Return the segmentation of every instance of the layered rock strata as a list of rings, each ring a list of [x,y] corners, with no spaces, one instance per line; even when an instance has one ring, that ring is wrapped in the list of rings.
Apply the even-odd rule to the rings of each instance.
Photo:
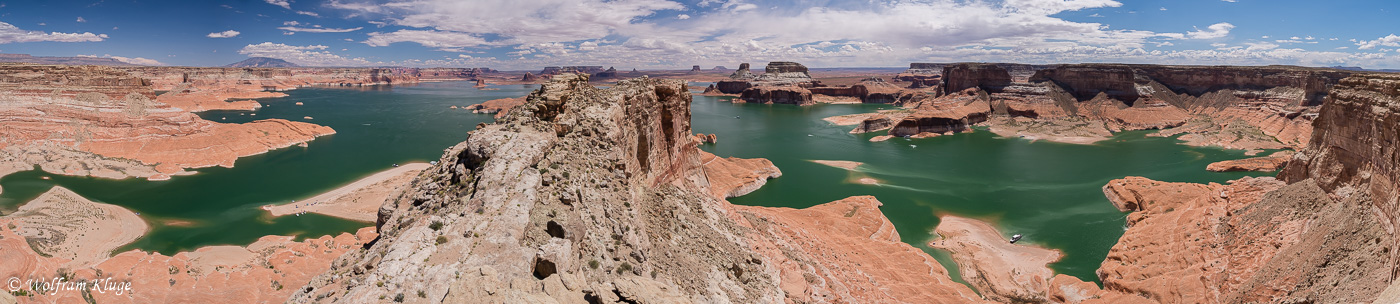
[[[739,69],[730,75],[730,79],[717,82],[715,86],[717,91],[724,94],[737,94],[741,97],[735,101],[758,103],[806,105],[815,104],[810,88],[818,86],[819,82],[811,78],[807,68],[799,63],[791,62],[770,62],[765,68],[765,74],[755,76],[749,71],[747,63],[741,64]]]
[[[32,167],[36,165],[52,173],[120,178],[131,176],[161,179],[183,172],[182,168],[217,166],[232,166],[237,158],[309,141],[316,137],[335,133],[330,128],[306,123],[274,119],[238,124],[225,124],[206,121],[184,109],[175,108],[154,97],[153,82],[110,67],[78,66],[2,65],[0,69],[0,89],[7,93],[0,104],[0,118],[6,121],[0,129],[0,160],[5,162],[4,167]]]
[[[414,182],[414,190],[382,207],[378,226],[383,236],[368,248],[349,253],[336,262],[336,267],[299,290],[291,302],[367,302],[398,298],[450,302],[534,301],[555,302],[880,302],[981,303],[980,296],[948,278],[945,270],[927,254],[902,242],[873,197],[855,197],[802,210],[735,206],[715,197],[718,186],[690,135],[689,92],[682,81],[641,78],[621,81],[607,89],[594,88],[582,75],[561,75],[531,95],[526,103],[494,123],[477,128],[468,141],[448,150],[441,161]]]
[[[950,64],[943,66],[941,96],[922,96],[904,106],[915,109],[915,113],[905,118],[900,124],[933,129],[948,129],[949,120],[964,125],[988,121],[983,116],[1069,121],[1086,120],[1100,122],[1110,132],[1133,130],[1176,128],[1159,136],[1181,136],[1188,144],[1250,150],[1300,148],[1305,145],[1318,107],[1332,85],[1350,73],[1344,71],[1290,67],[1202,67],[1104,64],[1081,64],[1039,68],[1022,82],[1003,66],[994,64]],[[974,94],[987,103],[989,110],[975,112],[955,111],[950,115],[950,108],[964,107],[974,101],[955,102]],[[1072,134],[1056,135],[1055,127],[1025,129],[1038,137],[1083,138]],[[1095,126],[1083,126],[1070,132],[1082,134],[1100,133]],[[895,128],[890,135],[903,136],[908,128]]]
[[[1206,169],[1209,171],[1218,172],[1251,171],[1264,171],[1268,172],[1277,171],[1283,168],[1285,164],[1293,159],[1295,153],[1288,151],[1282,151],[1266,156],[1243,159],[1222,161],[1209,164]]]

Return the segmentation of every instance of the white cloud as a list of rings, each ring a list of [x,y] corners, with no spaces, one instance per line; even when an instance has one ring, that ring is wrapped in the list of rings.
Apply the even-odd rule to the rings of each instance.
[[[1066,11],[1074,11],[1091,8],[1116,7],[1120,7],[1122,4],[1116,1],[1110,0],[1062,0],[1056,1],[1034,0],[1007,0],[1004,6],[1022,13],[1041,15],[1051,15]]]
[[[106,58],[111,58],[125,63],[132,64],[140,65],[161,66],[166,64],[160,62],[156,60],[138,57],[132,58],[119,56],[107,55],[102,56]]]
[[[290,9],[290,1],[288,0],[265,0],[266,3],[274,5],[279,6],[285,9]]]
[[[94,34],[89,32],[79,33],[67,33],[34,31],[22,30],[15,26],[4,22],[0,22],[0,44],[6,43],[51,41],[52,42],[91,42],[102,41],[109,37],[105,34]]]
[[[1235,26],[1229,23],[1218,23],[1208,26],[1206,31],[1198,29],[1195,31],[1189,32],[1185,35],[1192,39],[1213,39],[1226,37]]]
[[[374,65],[377,64],[362,58],[348,58],[325,51],[329,47],[322,45],[297,46],[268,42],[264,42],[259,44],[251,44],[240,49],[239,53],[254,57],[266,57],[282,59],[296,64],[308,66],[361,66]]]
[[[1238,0],[1222,0],[1220,1],[1227,2],[1233,3],[1238,2]]]
[[[805,1],[769,8],[769,0],[703,0],[688,7],[672,0],[329,0],[325,5],[382,27],[390,25],[406,28],[371,33],[362,43],[378,47],[406,41],[442,51],[506,50],[501,60],[495,58],[448,56],[441,60],[412,60],[392,62],[408,65],[442,64],[507,68],[531,68],[550,65],[594,64],[646,68],[684,68],[695,64],[731,66],[737,62],[798,61],[811,66],[893,66],[910,62],[1001,61],[1032,63],[1111,62],[1191,64],[1285,64],[1364,65],[1397,61],[1380,52],[1359,54],[1282,48],[1272,39],[1234,40],[1232,23],[1217,23],[1183,32],[1159,32],[1112,27],[1103,23],[1065,20],[1054,15],[1076,10],[1097,18],[1124,4],[1110,0],[1015,0],[993,1],[942,0],[877,0]],[[1201,43],[1181,43],[1185,39],[1206,40]]]
[[[370,33],[368,38],[364,43],[371,46],[387,46],[394,43],[403,42],[415,42],[427,47],[438,48],[450,48],[473,47],[486,45],[489,43],[484,39],[468,33],[444,31],[426,30],[401,30],[393,32],[380,32]]]
[[[478,36],[492,34],[504,37],[497,45],[598,39],[620,32],[637,32],[650,26],[637,24],[638,19],[663,10],[678,10],[686,7],[682,4],[667,0],[494,0],[472,1],[437,0],[391,0],[389,4],[377,5],[331,1],[327,7],[349,10],[357,14],[385,14],[385,20],[394,25],[430,29],[434,32],[446,32],[468,34]],[[410,38],[407,34],[380,33],[390,37]],[[411,41],[427,45],[432,41]]]
[[[315,13],[316,12],[304,11],[296,11],[294,12],[298,14],[305,15],[315,17],[319,17],[319,14]]]
[[[87,20],[80,16],[81,17],[77,17],[76,22],[83,23],[87,22]]]
[[[1373,40],[1367,41],[1358,41],[1354,39],[1353,40],[1358,47],[1356,48],[1364,50],[1372,49],[1378,46],[1400,47],[1400,36],[1396,36],[1395,34],[1390,34],[1390,35]]]
[[[296,26],[301,24],[300,22],[296,21],[284,21],[282,24],[285,26]]]
[[[209,38],[229,38],[234,37],[239,35],[240,33],[239,31],[231,30],[226,30],[228,31],[210,33],[206,36]]]
[[[321,33],[343,33],[355,31],[362,29],[362,27],[349,28],[322,28],[318,26],[306,27],[285,26],[277,28],[289,32],[298,32]]]

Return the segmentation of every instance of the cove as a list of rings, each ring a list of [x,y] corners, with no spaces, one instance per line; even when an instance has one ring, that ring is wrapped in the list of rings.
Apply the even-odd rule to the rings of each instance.
[[[737,204],[802,208],[857,195],[873,195],[885,204],[881,209],[898,230],[902,240],[933,255],[958,279],[957,267],[944,252],[926,247],[939,215],[950,214],[987,220],[1007,234],[1024,234],[1027,242],[1061,250],[1066,256],[1051,269],[1089,281],[1098,281],[1094,271],[1123,232],[1124,214],[1112,208],[1099,188],[1112,179],[1136,175],[1169,182],[1222,182],[1246,176],[1265,176],[1273,173],[1212,173],[1203,169],[1211,162],[1245,157],[1242,151],[1188,147],[1171,138],[1147,137],[1148,131],[1124,132],[1096,145],[1076,145],[1002,138],[985,131],[924,139],[868,142],[875,134],[849,135],[850,126],[835,126],[820,119],[830,116],[869,112],[894,106],[873,104],[799,106],[731,103],[728,97],[695,96],[691,106],[693,132],[718,134],[719,143],[700,147],[723,157],[768,158],[785,173],[757,191],[729,200]],[[259,100],[266,106],[255,111],[210,111],[199,115],[212,121],[238,123],[273,117],[334,127],[338,134],[315,139],[305,148],[295,146],[239,159],[234,168],[202,168],[198,174],[157,182],[136,179],[116,180],[55,175],[36,170],[16,173],[0,179],[0,210],[7,212],[58,184],[96,201],[120,205],[140,213],[153,227],[146,236],[120,250],[139,249],[169,254],[210,245],[246,245],[267,234],[311,237],[348,232],[373,224],[311,214],[272,218],[258,206],[307,198],[401,163],[438,160],[443,150],[464,140],[477,123],[491,122],[491,116],[453,108],[527,94],[537,86],[505,85],[479,91],[468,82],[441,82],[405,86],[354,88],[307,88],[290,91],[288,97]],[[852,172],[814,163],[810,160],[841,160],[865,162],[854,175],[881,180],[880,186],[852,183]],[[690,89],[704,88],[708,83],[691,83]]]
[[[215,111],[200,113],[201,117],[215,122],[240,123],[261,119],[276,118],[313,123],[332,127],[338,134],[318,138],[305,147],[294,146],[238,159],[233,168],[214,167],[197,169],[198,174],[154,182],[141,179],[117,180],[56,175],[36,170],[15,173],[0,179],[0,209],[7,213],[57,184],[93,200],[123,206],[139,213],[151,226],[151,230],[141,239],[118,250],[139,249],[169,254],[211,245],[247,245],[266,235],[292,235],[302,238],[350,232],[373,224],[311,214],[273,218],[258,206],[308,198],[390,167],[396,163],[436,161],[445,149],[464,140],[477,123],[491,122],[492,116],[449,107],[475,104],[494,99],[526,95],[537,86],[507,85],[489,87],[496,90],[478,90],[468,82],[439,82],[411,85],[381,86],[358,88],[305,88],[289,91],[287,97],[258,100],[264,107],[254,111]]]
[[[868,139],[882,133],[848,134],[854,126],[836,126],[821,120],[830,116],[870,112],[895,106],[870,104],[800,106],[730,103],[731,97],[694,96],[692,124],[695,133],[717,134],[718,143],[700,146],[715,155],[769,159],[784,173],[755,192],[729,200],[734,204],[802,208],[859,195],[872,195],[885,204],[881,209],[897,229],[902,240],[933,255],[958,280],[961,276],[947,253],[927,246],[940,215],[949,214],[986,220],[1007,235],[1024,234],[1024,241],[1063,251],[1063,258],[1050,266],[1054,271],[1097,283],[1096,269],[1124,231],[1125,213],[1117,211],[1105,198],[1100,188],[1112,179],[1135,175],[1168,182],[1221,183],[1246,176],[1270,176],[1271,172],[1219,173],[1204,170],[1209,163],[1223,160],[1245,158],[1243,151],[1185,146],[1175,139],[1145,136],[1153,131],[1133,131],[1116,134],[1112,139],[1089,146],[1000,137],[985,130],[940,137],[907,140],[899,138],[873,143]],[[847,170],[818,164],[810,160],[840,160],[864,162],[855,174],[880,180],[880,185],[857,184]],[[704,88],[706,84],[694,83],[691,88]]]

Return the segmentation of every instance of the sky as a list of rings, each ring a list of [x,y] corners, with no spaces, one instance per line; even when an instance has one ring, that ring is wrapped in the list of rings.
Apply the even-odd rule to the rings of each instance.
[[[1291,0],[1184,0],[1164,1],[1096,0],[311,0],[92,0],[0,1],[0,52],[52,56],[95,56],[144,65],[220,66],[252,57],[274,57],[307,66],[487,67],[508,70],[527,70],[560,65],[595,65],[645,69],[688,69],[691,65],[736,67],[740,62],[797,61],[811,67],[900,67],[912,62],[1013,62],[1033,64],[1099,62],[1213,65],[1249,65],[1358,66],[1368,68],[1400,69],[1400,0],[1295,1]]]

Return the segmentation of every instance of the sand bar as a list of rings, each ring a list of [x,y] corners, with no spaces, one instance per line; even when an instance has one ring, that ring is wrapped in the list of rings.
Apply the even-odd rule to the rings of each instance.
[[[346,185],[310,198],[280,205],[271,205],[262,207],[276,216],[292,215],[304,212],[309,212],[359,221],[372,222],[376,220],[378,209],[383,203],[407,186],[419,172],[430,167],[428,163],[410,163],[379,172]]]
[[[860,162],[852,161],[830,160],[810,160],[812,162],[833,167],[845,169],[854,171],[858,167],[864,163]]]
[[[1059,251],[1030,245],[1024,240],[1019,244],[1013,244],[991,225],[980,220],[951,216],[943,216],[935,231],[941,237],[929,243],[930,247],[946,250],[950,252],[962,273],[963,279],[974,286],[991,300],[1005,302],[1011,299],[1025,299],[1042,297],[1047,287],[1047,282],[1055,275],[1047,265],[1060,259],[1061,255]]]

